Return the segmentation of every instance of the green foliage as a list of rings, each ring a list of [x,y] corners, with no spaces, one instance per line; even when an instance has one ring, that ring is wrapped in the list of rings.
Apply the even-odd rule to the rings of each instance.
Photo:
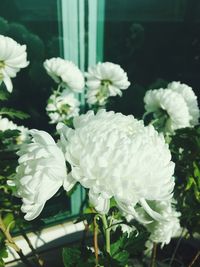
[[[5,266],[4,259],[8,257],[7,247],[6,249],[6,247],[4,238],[2,234],[1,233],[0,231],[0,267],[1,267]]]
[[[7,151],[11,151],[10,153],[14,155],[14,149],[19,148],[14,146],[16,146],[17,139],[20,134],[20,131],[18,130],[7,130],[5,131],[0,131],[0,158],[3,158],[1,159],[6,160],[7,158]],[[16,157],[17,156],[13,157],[16,158]]]
[[[0,115],[6,115],[13,119],[13,118],[24,119],[29,118],[29,115],[21,111],[10,108],[9,108],[4,107],[0,109]]]
[[[0,101],[3,101],[8,99],[8,95],[7,91],[3,90],[0,90]]]
[[[76,265],[77,261],[80,257],[81,253],[79,249],[75,248],[64,248],[63,251],[62,255],[63,257],[63,262],[65,267],[74,267]]]
[[[178,203],[177,207],[181,213],[181,222],[182,226],[186,227],[191,235],[196,232],[200,232],[200,212],[199,208],[200,202],[200,127],[199,125],[193,128],[187,128],[181,129],[176,131],[176,134],[172,138],[170,145],[170,149],[172,153],[173,160],[176,164],[175,169],[175,189],[174,196]]]
[[[11,213],[7,213],[3,219],[4,224],[7,228],[8,231],[12,230],[14,228],[15,224],[14,215]]]

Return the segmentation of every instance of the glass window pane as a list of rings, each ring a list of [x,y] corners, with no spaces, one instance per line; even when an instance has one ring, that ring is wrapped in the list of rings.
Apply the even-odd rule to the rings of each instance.
[[[140,117],[144,112],[143,97],[146,91],[156,80],[160,79],[158,86],[171,81],[180,81],[193,87],[197,95],[200,84],[200,77],[199,73],[200,67],[200,29],[199,25],[200,11],[200,1],[172,0],[168,1],[152,0],[107,0],[105,7],[105,31],[104,54],[104,60],[114,62],[120,64],[128,73],[132,86],[123,93],[123,97],[115,98],[109,108],[128,114],[133,114]]]
[[[58,56],[62,56],[62,37],[59,30],[61,21],[60,21],[58,9],[58,1],[52,0],[33,0],[0,0],[0,34],[6,35],[12,38],[21,44],[27,44],[27,49],[28,59],[30,62],[29,66],[18,73],[17,77],[13,79],[13,92],[10,96],[9,100],[6,104],[20,110],[23,110],[31,116],[29,120],[24,121],[25,125],[32,128],[45,129],[50,129],[45,109],[47,99],[51,93],[51,89],[53,83],[46,73],[43,67],[43,63],[46,58]]]

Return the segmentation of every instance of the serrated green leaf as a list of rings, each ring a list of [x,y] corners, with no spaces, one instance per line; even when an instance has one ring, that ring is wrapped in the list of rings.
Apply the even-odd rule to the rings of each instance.
[[[14,118],[25,119],[30,117],[29,115],[21,111],[10,108],[1,108],[0,111],[0,115],[6,115],[13,119]]]

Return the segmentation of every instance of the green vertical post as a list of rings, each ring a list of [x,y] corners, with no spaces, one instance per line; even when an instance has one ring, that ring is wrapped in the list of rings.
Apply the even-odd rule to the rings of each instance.
[[[96,3],[98,4],[97,9],[97,49],[96,47],[97,51],[96,54],[97,58],[97,62],[102,62],[104,59],[104,34],[105,16],[105,0],[100,0]]]

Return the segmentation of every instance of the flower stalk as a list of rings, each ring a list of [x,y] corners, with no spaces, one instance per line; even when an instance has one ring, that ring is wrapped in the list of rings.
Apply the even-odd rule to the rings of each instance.
[[[94,218],[94,246],[95,256],[96,266],[98,266],[98,254],[99,250],[98,245],[98,226],[97,222],[98,216],[97,214]]]
[[[157,243],[154,242],[153,245],[152,254],[150,267],[155,267],[156,265],[156,259],[157,247]]]
[[[107,219],[105,214],[101,216],[103,224],[105,234],[106,242],[106,250],[109,255],[110,253],[110,232],[111,228],[107,226],[109,225],[108,224]]]
[[[200,255],[200,249],[195,256],[192,261],[189,265],[188,267],[192,267],[199,257]]]
[[[21,248],[18,247],[18,246],[13,239],[9,231],[9,227],[6,227],[6,226],[3,221],[1,214],[0,216],[0,229],[4,236],[5,236],[7,245],[13,248],[19,256],[22,262],[28,267],[33,267],[33,266],[27,258],[23,253],[21,249]]]

